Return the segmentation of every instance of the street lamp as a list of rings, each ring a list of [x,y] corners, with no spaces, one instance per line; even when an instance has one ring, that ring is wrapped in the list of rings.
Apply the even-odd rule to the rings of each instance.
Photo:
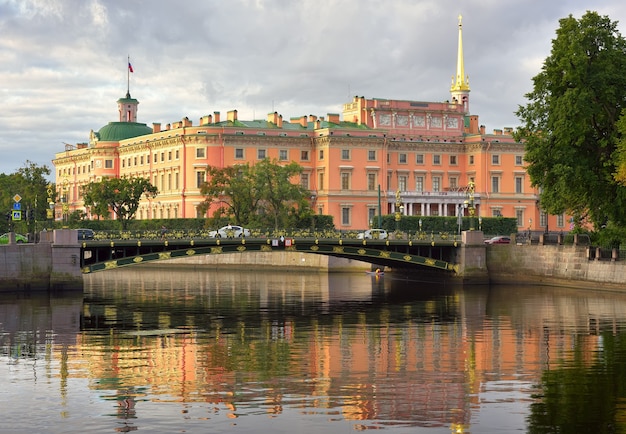
[[[396,190],[395,215],[395,229],[396,233],[399,232],[399,225],[401,218],[403,207],[401,203],[400,190]]]
[[[69,187],[69,181],[67,177],[65,177],[62,182],[62,207],[63,221],[63,225],[66,226],[68,221],[69,207],[68,195]]]
[[[475,186],[473,181],[470,181],[467,191],[468,200],[464,202],[465,205],[468,209],[470,220],[470,226],[469,230],[471,231],[475,230],[474,219],[475,212],[474,201]]]

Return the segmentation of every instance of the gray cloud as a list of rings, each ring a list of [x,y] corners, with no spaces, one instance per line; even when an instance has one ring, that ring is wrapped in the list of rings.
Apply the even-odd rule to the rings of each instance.
[[[548,52],[560,19],[568,15],[581,16],[588,7],[580,0],[549,2],[542,0],[390,0],[386,1],[364,0],[192,0],[180,3],[169,0],[0,0],[0,95],[4,104],[0,114],[0,172],[11,173],[29,160],[48,165],[65,144],[87,141],[90,129],[95,130],[117,118],[116,100],[125,94],[127,82],[126,60],[129,54],[135,71],[130,78],[131,95],[139,100],[139,121],[169,123],[187,116],[193,120],[216,111],[239,110],[239,118],[264,118],[269,111],[278,111],[287,119],[307,114],[337,113],[352,96],[438,101],[448,99],[451,76],[456,72],[457,14],[463,14],[465,66],[471,85],[471,110],[488,129],[518,125],[514,112],[523,101]],[[593,9],[625,26],[626,8],[619,0],[606,0]]]

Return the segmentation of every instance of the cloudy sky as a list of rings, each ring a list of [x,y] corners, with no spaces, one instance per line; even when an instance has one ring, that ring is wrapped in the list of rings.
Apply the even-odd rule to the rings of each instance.
[[[240,119],[265,119],[268,112],[278,111],[285,118],[341,112],[342,105],[354,97],[441,101],[449,99],[451,76],[455,73],[459,14],[463,16],[463,38],[466,70],[471,82],[471,110],[490,131],[495,128],[516,127],[519,123],[514,113],[523,100],[549,51],[560,19],[570,14],[579,19],[586,10],[594,10],[619,22],[620,32],[626,35],[626,3],[622,0],[190,0],[183,2],[171,0],[0,0],[0,90],[3,104],[0,110],[0,173],[13,173],[29,160],[52,168],[51,160],[69,144],[88,141],[89,132],[118,119],[116,101],[126,93],[128,55],[135,71],[130,76],[130,94],[140,102],[138,121],[150,125],[154,122],[166,124],[188,117],[196,124],[202,115],[238,109]]]

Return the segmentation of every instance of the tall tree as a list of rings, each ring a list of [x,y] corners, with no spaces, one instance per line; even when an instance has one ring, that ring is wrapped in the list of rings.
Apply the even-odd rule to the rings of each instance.
[[[302,187],[295,179],[303,168],[294,162],[284,165],[276,161],[265,159],[252,166],[245,164],[222,168],[211,167],[207,169],[208,180],[201,188],[201,193],[206,197],[199,210],[204,212],[213,206],[218,205],[217,216],[224,214],[229,217],[233,217],[236,223],[245,225],[254,224],[262,226],[287,227],[292,223],[291,219],[310,215],[310,208],[308,202],[311,193]]]
[[[105,178],[99,182],[91,182],[83,187],[83,198],[85,206],[90,207],[93,213],[107,218],[110,210],[114,213],[121,224],[123,229],[127,229],[129,223],[134,217],[137,211],[142,194],[151,197],[156,197],[158,193],[158,189],[150,183],[147,179],[138,177],[129,178],[123,177],[121,178]]]
[[[251,170],[250,165],[249,163],[221,168],[210,166],[207,169],[207,175],[208,179],[201,187],[201,193],[205,198],[199,209],[203,214],[214,204],[218,204],[217,214],[223,214],[234,217],[234,223],[243,224],[249,224],[252,214],[256,208],[259,198],[253,178],[253,174]]]
[[[42,221],[47,218],[46,211],[48,207],[48,199],[47,188],[50,182],[45,178],[51,174],[50,169],[46,166],[39,166],[31,161],[27,160],[22,168],[11,174],[0,174],[0,207],[2,217],[9,213],[13,207],[15,194],[21,197],[20,203],[22,210],[22,220],[18,222],[11,222],[13,230],[25,232],[31,229],[27,225],[30,211],[35,220]],[[4,230],[8,229],[8,222],[3,217],[0,227]],[[50,190],[54,191],[54,187]]]
[[[586,218],[597,227],[610,220],[620,224],[626,224],[626,187],[621,186],[614,177],[616,170],[616,145],[619,135],[616,124],[621,111],[626,105],[626,42],[617,30],[617,23],[594,12],[586,12],[579,21],[571,16],[560,20],[560,26],[552,43],[551,55],[545,59],[541,72],[533,78],[534,90],[526,95],[530,103],[520,107],[516,113],[523,123],[516,133],[516,139],[525,141],[529,176],[533,185],[540,188],[541,207],[550,214],[570,213],[582,219]]]
[[[275,161],[265,159],[254,166],[254,177],[260,197],[264,205],[263,210],[271,219],[275,229],[290,226],[290,217],[295,214],[299,214],[307,211],[309,207],[308,202],[311,193],[300,186],[299,179],[295,179],[302,171],[302,167],[293,161],[286,165],[282,165]]]

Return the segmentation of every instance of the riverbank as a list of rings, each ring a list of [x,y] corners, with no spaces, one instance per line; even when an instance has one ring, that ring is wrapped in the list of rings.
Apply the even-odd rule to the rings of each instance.
[[[562,245],[491,245],[487,250],[487,265],[490,283],[501,284],[521,283],[584,288],[595,288],[605,290],[626,291],[626,262],[608,259],[594,260],[587,246]]]

